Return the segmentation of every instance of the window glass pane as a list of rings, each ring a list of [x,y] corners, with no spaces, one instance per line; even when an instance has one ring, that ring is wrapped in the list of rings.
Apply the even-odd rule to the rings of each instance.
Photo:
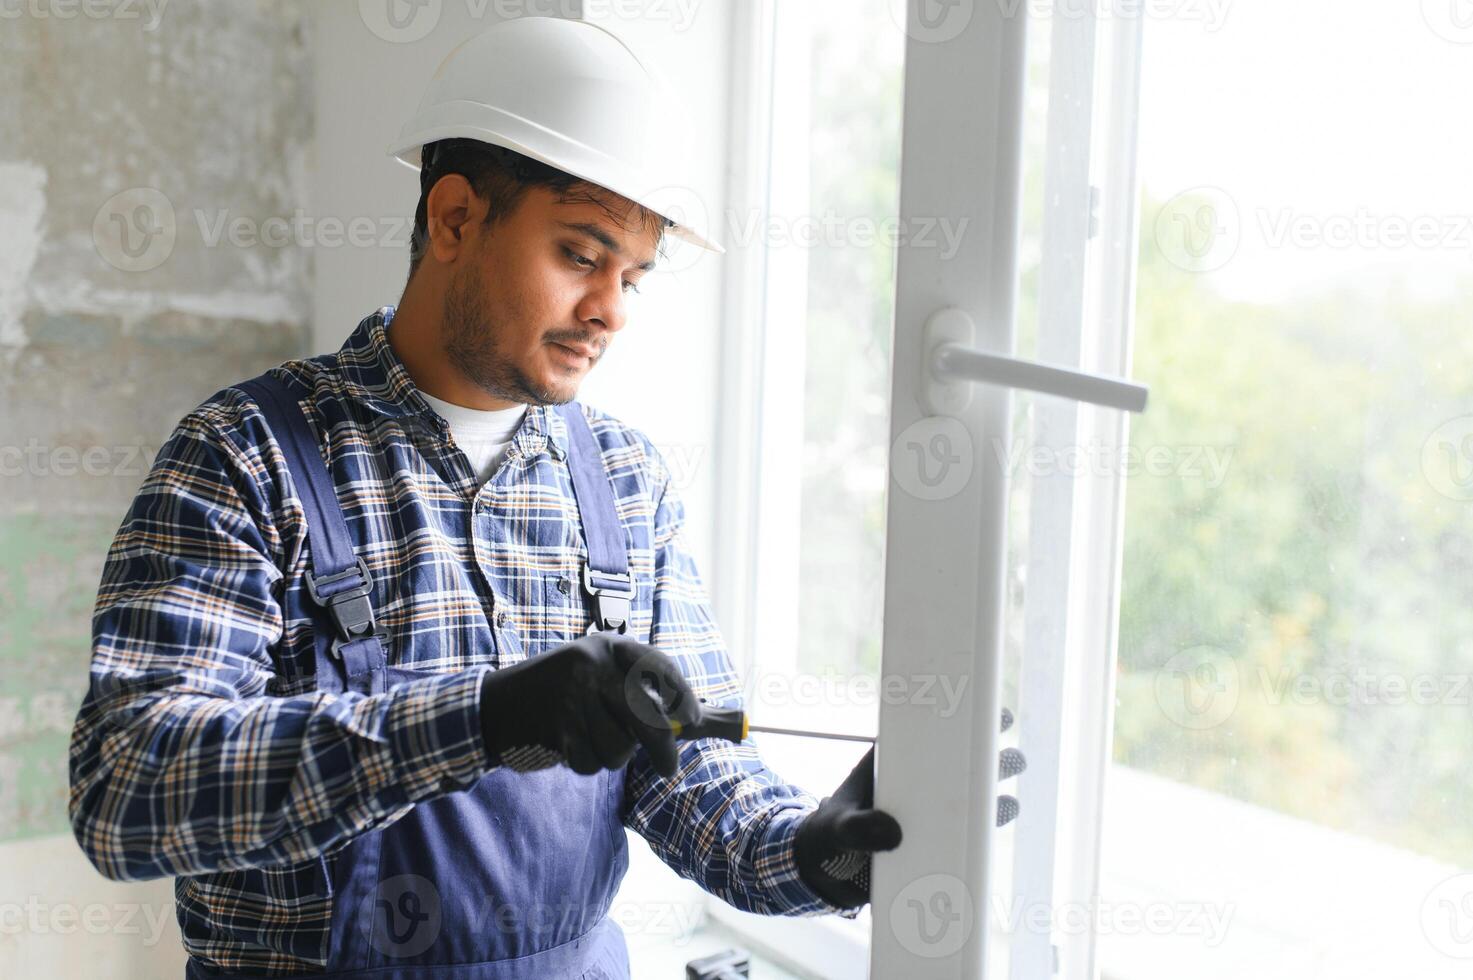
[[[793,650],[760,649],[754,657],[757,716],[766,724],[873,735],[879,699],[865,684],[878,676],[883,596],[886,467],[904,35],[891,21],[885,5],[828,1],[778,7],[779,59],[797,31],[809,39],[805,52],[787,58],[806,61],[807,92],[784,91],[781,100],[806,99],[806,124],[799,133],[781,123],[786,109],[775,105],[773,194],[768,281],[777,283],[802,264],[804,296],[794,321],[768,324],[769,359],[802,357],[801,391],[773,390],[774,378],[765,379],[764,398],[784,399],[794,407],[789,430],[768,437],[801,440],[798,481],[786,483],[786,492],[801,494],[796,537],[775,561],[797,560]]]
[[[1473,944],[1473,838],[1470,572],[1473,568],[1473,276],[1470,272],[1473,136],[1463,98],[1473,87],[1472,35],[1446,4],[1358,5],[1241,0],[1205,19],[1206,6],[1146,20],[1140,160],[1143,191],[1133,372],[1153,387],[1148,412],[1133,420],[1125,531],[1116,726],[1105,835],[1101,954],[1107,977],[1465,977]]]

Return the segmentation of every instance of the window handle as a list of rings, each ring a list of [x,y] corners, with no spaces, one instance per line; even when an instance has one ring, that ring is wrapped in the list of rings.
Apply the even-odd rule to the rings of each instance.
[[[986,352],[975,347],[975,324],[968,312],[955,308],[945,308],[930,316],[925,327],[921,391],[927,412],[937,415],[957,415],[970,403],[972,383],[987,383],[1009,388],[1020,389],[1132,412],[1142,412],[1147,404],[1148,386],[1129,380],[1093,374],[1039,362]]]

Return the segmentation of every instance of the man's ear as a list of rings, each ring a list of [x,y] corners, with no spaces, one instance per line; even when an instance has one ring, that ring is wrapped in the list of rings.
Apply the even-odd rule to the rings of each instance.
[[[469,245],[467,238],[483,219],[487,205],[475,193],[471,184],[463,175],[451,173],[441,177],[432,188],[426,200],[426,218],[427,252],[434,255],[437,261],[450,264],[460,257]]]

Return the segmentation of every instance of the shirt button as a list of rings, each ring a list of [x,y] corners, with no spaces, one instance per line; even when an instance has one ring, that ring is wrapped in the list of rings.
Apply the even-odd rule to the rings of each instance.
[[[571,580],[568,576],[560,576],[557,581],[557,587],[559,591],[565,594],[570,594],[572,585]]]
[[[503,609],[497,611],[495,615],[495,621],[497,626],[503,628],[506,626],[509,617],[507,611]]]

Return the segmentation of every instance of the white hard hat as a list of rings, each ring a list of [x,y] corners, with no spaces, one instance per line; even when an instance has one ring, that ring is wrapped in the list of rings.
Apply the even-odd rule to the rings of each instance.
[[[416,109],[388,153],[418,171],[423,144],[459,136],[499,145],[617,193],[672,222],[670,235],[720,254],[725,250],[706,233],[704,210],[691,189],[681,183],[679,171],[689,135],[676,118],[665,83],[613,32],[585,21],[555,17],[527,16],[502,21],[456,46],[438,66]]]

